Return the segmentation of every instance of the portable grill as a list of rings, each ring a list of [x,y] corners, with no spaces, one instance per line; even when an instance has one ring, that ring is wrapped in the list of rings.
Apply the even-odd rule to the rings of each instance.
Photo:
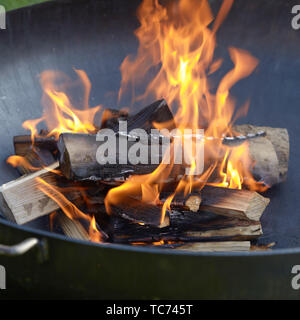
[[[300,32],[293,29],[291,25],[293,1],[279,0],[245,0],[236,2],[218,34],[218,50],[221,55],[229,45],[249,50],[260,62],[257,72],[234,88],[233,95],[243,102],[251,96],[251,111],[244,122],[288,128],[290,134],[291,148],[288,182],[269,190],[266,195],[272,200],[262,219],[264,234],[260,241],[265,244],[276,241],[276,247],[270,251],[257,251],[246,253],[193,253],[175,252],[167,249],[131,247],[124,245],[107,245],[67,239],[63,236],[49,232],[48,219],[43,218],[23,226],[19,226],[0,218],[0,264],[6,267],[8,295],[15,297],[96,298],[141,298],[184,299],[217,298],[299,298],[299,292],[291,287],[292,269],[300,261],[300,241],[299,188],[300,172],[298,168],[300,155],[298,146],[300,129],[299,123],[300,77],[297,72],[300,67],[299,48]],[[38,75],[47,68],[71,73],[73,67],[85,70],[93,85],[91,96],[93,102],[113,106],[116,102],[116,94],[120,81],[119,67],[126,54],[135,52],[138,44],[133,32],[139,24],[134,13],[140,1],[102,0],[65,0],[51,2],[14,11],[7,13],[7,30],[0,30],[0,111],[0,155],[2,163],[0,171],[0,183],[5,183],[17,177],[15,171],[5,163],[6,158],[13,153],[12,136],[26,133],[21,127],[23,121],[41,116],[40,100],[42,93],[38,83]],[[210,1],[213,8],[219,6],[218,1]]]

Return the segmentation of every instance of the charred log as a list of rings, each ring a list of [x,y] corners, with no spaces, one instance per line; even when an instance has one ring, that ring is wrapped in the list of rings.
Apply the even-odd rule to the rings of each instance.
[[[129,223],[123,219],[115,219],[113,223],[113,241],[117,243],[146,243],[176,241],[191,242],[200,241],[218,241],[241,240],[250,240],[259,237],[262,233],[260,222],[249,221],[245,221],[238,219],[218,216],[210,213],[202,213],[180,212],[172,211],[170,214],[170,227],[159,229],[147,226],[142,226],[138,224]]]
[[[167,211],[163,217],[162,215],[162,211],[160,207],[153,205],[144,203],[138,200],[130,199],[130,204],[122,203],[119,207],[113,206],[111,209],[113,214],[117,215],[125,219],[138,224],[142,225],[147,225],[155,227],[162,228],[169,226],[170,222],[169,212]]]
[[[256,192],[247,190],[240,190],[218,187],[207,186],[198,193],[194,193],[189,197],[194,197],[191,199],[194,208],[197,209],[197,203],[199,203],[198,211],[206,211],[225,216],[242,219],[257,221],[259,221],[265,209],[271,200],[262,196]],[[171,203],[171,208],[182,210],[186,210],[187,206],[186,202],[180,199],[180,196],[176,195],[174,199]],[[161,193],[161,198],[165,201],[170,194],[168,193]],[[199,199],[201,199],[200,204]],[[191,208],[188,209],[192,211]]]
[[[33,144],[38,148],[47,150],[53,153],[57,152],[57,142],[54,137],[35,137],[34,142],[35,143],[33,143],[31,135],[21,135],[19,136],[15,136],[13,139],[15,154],[21,156],[25,156],[27,153],[31,148]]]

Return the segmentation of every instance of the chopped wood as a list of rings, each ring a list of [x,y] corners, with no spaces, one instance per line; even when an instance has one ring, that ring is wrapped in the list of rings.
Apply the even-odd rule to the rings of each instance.
[[[25,156],[30,149],[33,144],[31,135],[22,135],[18,136],[14,136],[13,140],[15,152],[15,154],[21,156]],[[51,152],[53,152],[57,151],[57,142],[54,137],[48,137],[44,136],[46,137],[35,137],[34,142],[34,146],[39,147],[37,148],[45,149]]]
[[[70,238],[80,240],[90,240],[90,237],[88,233],[80,221],[72,219],[71,219],[61,212],[58,216],[57,218],[59,224],[65,235],[69,237]]]
[[[120,218],[114,220],[111,235],[113,242],[120,243],[150,243],[164,241],[181,241],[185,242],[206,241],[227,241],[250,240],[258,238],[263,233],[260,222],[242,220],[233,218],[224,217],[209,213],[202,213],[184,212],[170,211],[170,226],[162,229],[159,229],[148,226],[142,226],[138,224],[130,223]]]
[[[58,209],[58,205],[40,190],[37,188],[38,183],[36,178],[41,178],[47,182],[55,185],[55,176],[57,176],[48,170],[53,170],[58,168],[59,164],[57,162],[47,168],[38,171],[21,177],[15,180],[5,184],[0,187],[0,202],[1,208],[6,218],[20,225],[28,222],[44,215],[46,215]]]
[[[64,233],[64,234],[70,238],[80,240],[84,240],[88,241],[92,238],[87,230],[89,229],[89,224],[87,220],[79,219],[80,220],[72,219],[71,219],[62,212],[59,212],[57,219],[58,222],[60,227]],[[108,239],[108,235],[101,229],[99,227],[97,223],[96,222],[96,227],[99,233],[101,238],[100,239],[104,241]]]
[[[165,99],[159,100],[144,108],[139,112],[135,115],[128,118],[128,131],[138,128],[144,129],[149,135],[151,133],[151,129],[157,128],[157,124],[163,124],[165,129],[166,128],[170,130],[177,128],[176,127],[173,115]]]
[[[128,113],[126,110],[106,109],[103,112],[101,121],[101,125],[100,127],[101,129],[105,128],[114,129],[118,128],[119,122],[121,120],[123,121],[128,119]]]
[[[92,134],[64,133],[60,135],[58,146],[60,153],[60,166],[63,173],[68,179],[77,180],[82,180],[86,179],[95,180],[99,180],[113,183],[121,181],[132,175],[144,174],[148,174],[154,171],[162,160],[163,156],[162,151],[162,147],[160,146],[154,160],[151,151],[151,145],[147,145],[147,153],[148,155],[146,163],[131,164],[127,159],[120,160],[121,156],[119,146],[123,144],[125,137],[127,146],[127,155],[136,151],[131,151],[131,147],[137,142],[134,135],[129,133],[132,130],[138,128],[144,129],[148,133],[147,140],[151,139],[151,129],[155,128],[155,124],[167,121],[169,126],[173,127],[175,125],[172,113],[164,100],[160,100],[145,108],[134,116],[130,117],[127,124],[127,132],[119,132],[119,125],[114,128],[117,137],[116,154],[114,160],[115,164],[108,164],[110,163],[100,164],[97,160],[97,150],[103,144],[108,143],[105,141],[97,141],[97,136]],[[177,164],[174,169],[176,172]],[[105,158],[103,162],[107,162]],[[121,157],[124,158],[126,154]]]
[[[96,135],[75,133],[64,133],[60,135],[58,146],[60,153],[60,165],[62,172],[68,179],[75,180],[87,180],[114,181],[114,180],[118,181],[125,177],[135,174],[147,174],[152,172],[157,168],[158,164],[132,164],[128,162],[128,164],[100,164],[97,160],[96,156],[98,148],[103,142],[96,141]],[[135,142],[128,141],[128,151]],[[150,145],[148,155],[149,155],[149,159],[148,163],[151,163],[150,158]],[[119,160],[119,153],[117,150],[116,159]],[[161,155],[158,161],[159,163],[162,159]]]
[[[112,213],[132,222],[137,223],[141,225],[147,225],[159,228],[163,228],[169,226],[170,224],[169,212],[167,210],[163,220],[162,217],[162,211],[160,207],[142,202],[138,200],[131,198],[127,204],[123,202],[119,207],[113,206],[112,209]]]
[[[187,206],[189,211],[206,211],[225,216],[248,220],[259,221],[270,200],[253,191],[232,189],[220,187],[206,186],[200,192],[194,192],[190,195],[192,206],[189,205],[180,195],[176,195],[171,203],[171,209],[178,210],[187,210]],[[161,202],[167,201],[166,200],[171,193],[167,192],[163,192],[160,194]]]
[[[249,144],[250,154],[255,164],[253,172],[257,179],[261,179],[271,186],[286,180],[288,170],[289,154],[289,135],[287,129],[281,128],[261,127],[247,124],[245,125],[238,125],[234,126],[234,130],[243,134],[255,134],[258,132],[262,131],[266,132],[266,136],[255,139],[249,140]]]
[[[224,242],[209,242],[187,243],[176,247],[175,250],[179,250],[191,252],[235,252],[250,251],[251,245],[250,241],[226,241]]]
[[[202,203],[199,209],[201,211],[207,211],[226,216],[232,217],[236,217],[242,219],[246,219],[255,221],[259,221],[265,209],[268,205],[271,200],[262,196],[256,192],[247,190],[240,190],[218,187],[206,186],[201,192]]]
[[[81,188],[88,188],[88,186],[70,181],[68,181],[63,177],[49,170],[57,170],[59,167],[58,161],[50,166],[27,175],[25,175],[15,180],[5,184],[0,187],[0,206],[5,216],[11,221],[15,222],[20,225],[24,224],[42,216],[49,214],[56,210],[60,209],[59,205],[38,188],[40,182],[38,182],[37,177],[43,180],[47,183],[61,188],[65,188],[66,197],[72,201],[81,197],[82,197]],[[93,187],[97,188],[97,184]]]
[[[53,155],[49,150],[45,149],[41,149],[37,147],[30,146],[24,158],[25,161],[18,166],[17,168],[20,173],[22,175],[34,172],[38,170],[51,165],[55,163],[55,159]]]

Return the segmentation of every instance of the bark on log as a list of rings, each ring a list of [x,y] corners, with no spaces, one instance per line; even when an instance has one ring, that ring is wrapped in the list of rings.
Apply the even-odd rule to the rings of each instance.
[[[134,174],[147,174],[152,172],[157,168],[158,164],[151,164],[151,158],[147,159],[149,164],[132,164],[128,162],[127,164],[100,164],[97,160],[97,151],[99,147],[103,142],[96,142],[96,135],[72,133],[64,133],[60,135],[58,146],[60,153],[60,157],[59,161],[62,172],[68,179],[75,180],[84,180],[115,181],[121,181]],[[135,142],[128,141],[128,151]],[[117,151],[116,158],[118,161],[119,157],[119,152]],[[148,148],[148,154],[150,158],[150,145]],[[161,155],[157,162],[162,161]],[[118,137],[116,141],[120,141]],[[117,150],[118,150],[118,143],[117,145]]]
[[[131,130],[139,128],[143,129],[148,133],[147,140],[151,139],[151,129],[155,128],[155,123],[163,123],[167,122],[170,127],[175,127],[174,119],[165,100],[160,100],[145,108],[135,115],[129,118],[127,125],[127,133],[119,132],[119,125],[113,128],[116,133],[117,139],[116,152],[116,164],[99,164],[96,156],[98,148],[106,142],[96,141],[96,135],[65,133],[61,134],[58,145],[60,153],[60,162],[61,170],[68,179],[81,180],[87,179],[96,180],[100,180],[108,182],[119,182],[134,174],[147,174],[153,172],[162,160],[162,149],[160,145],[157,154],[151,153],[151,145],[146,146],[148,155],[147,160],[145,164],[131,164],[129,160],[124,164],[124,160],[120,162],[119,146],[124,143],[124,138],[127,145],[127,154],[129,154],[132,147],[137,141],[127,141],[129,136],[133,139],[135,136],[129,134]]]

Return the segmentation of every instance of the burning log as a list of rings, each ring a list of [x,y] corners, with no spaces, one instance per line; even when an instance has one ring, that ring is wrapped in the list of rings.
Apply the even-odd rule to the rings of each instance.
[[[148,226],[142,226],[138,224],[130,223],[120,218],[113,220],[113,229],[112,234],[113,242],[120,243],[149,243],[165,241],[181,241],[185,242],[206,241],[227,241],[250,240],[258,238],[263,233],[260,222],[242,220],[238,219],[219,216],[211,213],[200,213],[184,212],[170,211],[170,227],[159,229]]]
[[[92,180],[109,181],[120,181],[133,174],[147,174],[153,172],[159,164],[104,164],[100,164],[97,160],[97,151],[102,142],[96,142],[96,135],[72,133],[62,133],[58,143],[60,154],[60,165],[62,172],[68,179],[75,180],[84,180],[88,179]],[[128,150],[132,145],[134,142],[128,142]],[[117,151],[116,159],[119,159],[119,152]],[[150,155],[150,145],[149,147],[149,157]],[[150,163],[150,158],[148,162]]]
[[[118,131],[118,126],[115,126],[114,131],[118,137],[116,145],[116,154],[112,155],[115,164],[100,164],[97,160],[97,149],[106,142],[102,141],[97,141],[97,136],[89,134],[64,133],[60,135],[58,146],[60,153],[60,166],[63,173],[68,179],[81,180],[87,179],[109,181],[120,181],[133,174],[147,174],[153,172],[162,160],[162,153],[160,149],[154,160],[151,156],[151,146],[146,146],[148,155],[146,163],[130,164],[127,158],[131,148],[136,142],[137,136],[130,135]],[[168,122],[168,126],[175,126],[173,117],[165,100],[160,100],[150,105],[128,120],[127,131],[139,128],[143,129],[148,133],[147,140],[151,138],[150,130],[154,128],[154,123]],[[121,154],[120,147],[123,143],[127,143],[126,154]]]
[[[103,112],[102,117],[100,129],[106,128],[113,129],[118,128],[119,122],[120,120],[124,120],[123,121],[128,119],[128,112],[124,110],[109,109],[105,109]]]
[[[56,161],[53,155],[49,150],[45,149],[41,149],[37,147],[30,146],[30,147],[20,163],[17,167],[17,168],[21,175],[28,174],[36,171],[39,169],[52,165]]]
[[[197,194],[193,193],[188,199],[189,203],[183,201],[177,194],[171,203],[171,208],[173,209],[186,210],[188,206],[190,211],[206,211],[221,215],[247,220],[259,221],[270,200],[253,191],[232,189],[219,187],[207,186]],[[170,195],[166,193],[162,193],[161,196],[163,201]]]
[[[143,225],[147,225],[155,227],[162,228],[169,226],[170,224],[169,212],[167,211],[164,217],[162,217],[162,212],[160,207],[153,205],[144,203],[138,200],[131,198],[130,201],[130,205],[123,203],[119,207],[113,206],[112,209],[112,213],[132,222],[137,223]]]
[[[287,176],[289,156],[289,137],[287,129],[266,127],[260,127],[249,125],[236,125],[233,130],[245,135],[254,135],[261,131],[265,131],[267,136],[249,140],[249,146],[250,154],[255,164],[252,170],[254,177],[258,180],[262,180],[270,186],[285,181]]]
[[[223,242],[211,242],[187,243],[176,247],[175,250],[181,250],[191,252],[233,252],[250,251],[251,247],[251,245],[250,241],[227,241]]]
[[[128,119],[128,131],[138,128],[144,129],[148,134],[151,134],[151,129],[155,129],[157,124],[163,124],[166,129],[172,130],[176,127],[173,115],[169,108],[167,102],[163,99],[157,101],[146,107],[136,114]],[[116,126],[114,131],[118,131]]]
[[[22,135],[18,136],[14,136],[13,141],[14,146],[15,154],[21,156],[26,156],[26,155],[31,148],[33,144],[32,138],[31,135]],[[44,136],[46,137],[35,137],[34,142],[34,146],[43,149],[53,152],[57,151],[57,142],[54,137],[50,137]]]

